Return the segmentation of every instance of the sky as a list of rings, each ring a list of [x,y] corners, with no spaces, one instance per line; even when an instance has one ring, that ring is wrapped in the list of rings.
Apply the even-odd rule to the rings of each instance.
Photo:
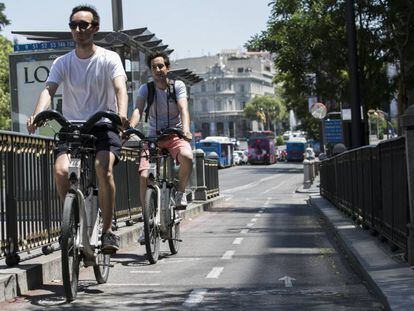
[[[270,13],[269,0],[126,0],[122,0],[124,30],[145,27],[175,51],[171,56],[174,59],[218,54],[222,49],[241,49],[251,36],[265,30]],[[95,6],[101,18],[101,31],[113,31],[112,18],[112,0],[35,0],[2,0],[6,7],[4,12],[11,23],[0,33],[12,41],[16,37],[19,43],[33,42],[27,40],[22,36],[11,34],[11,31],[64,31],[69,30],[67,26],[72,7],[86,3]]]

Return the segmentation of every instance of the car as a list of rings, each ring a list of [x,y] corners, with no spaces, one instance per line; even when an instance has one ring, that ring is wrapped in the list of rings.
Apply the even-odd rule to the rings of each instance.
[[[238,153],[237,152],[233,152],[233,164],[236,165],[240,165],[241,159]]]
[[[241,150],[236,150],[238,151],[234,151],[239,154],[240,160],[240,165],[243,165],[248,163],[248,158],[247,154],[243,151]]]

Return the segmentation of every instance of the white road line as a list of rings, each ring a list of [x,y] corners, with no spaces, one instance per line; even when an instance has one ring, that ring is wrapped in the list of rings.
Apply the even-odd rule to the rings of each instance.
[[[249,223],[245,226],[249,227],[253,227],[254,225],[254,223]]]
[[[287,182],[285,181],[282,182],[276,186],[268,189],[263,192],[263,193],[267,193],[271,191],[275,190]]]
[[[247,234],[249,231],[249,229],[242,229],[240,233],[243,234]]]
[[[234,259],[232,258],[235,253],[235,251],[233,250],[229,250],[225,252],[221,259],[226,260],[227,260]]]
[[[140,270],[136,271],[132,270],[134,271],[130,271],[130,273],[141,274],[158,274],[162,272],[160,271],[150,271]]]
[[[162,284],[156,283],[106,283],[101,285],[105,286],[159,286]]]
[[[263,210],[260,210],[259,213],[262,214],[263,212]]]
[[[261,215],[262,214],[259,213],[255,214],[255,217],[261,217]]]
[[[183,306],[188,307],[193,307],[198,304],[201,303],[204,297],[207,292],[207,289],[194,289],[190,294],[189,296],[183,304]]]
[[[243,239],[244,238],[239,237],[237,238],[235,238],[232,244],[240,245],[242,243]]]
[[[224,267],[214,267],[206,277],[207,278],[218,278],[224,269]]]
[[[225,193],[231,193],[247,189],[250,189],[258,185],[263,182],[265,182],[272,179],[279,178],[279,175],[274,175],[272,176],[266,177],[259,180],[258,181],[243,185],[244,186],[238,186],[233,188],[227,189],[222,191],[223,195]]]
[[[257,220],[257,218],[253,218],[252,217],[251,222],[256,222]]]

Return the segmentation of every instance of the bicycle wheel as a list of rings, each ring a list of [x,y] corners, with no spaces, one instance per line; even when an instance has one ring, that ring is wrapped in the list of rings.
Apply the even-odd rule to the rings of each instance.
[[[160,240],[157,226],[156,222],[157,206],[157,196],[155,190],[149,187],[146,192],[145,201],[145,207],[143,211],[144,229],[145,243],[147,258],[151,264],[155,264],[157,262],[159,255]]]
[[[109,275],[110,263],[110,254],[103,254],[99,248],[99,252],[97,258],[97,265],[93,265],[94,274],[97,282],[100,284],[106,283]],[[98,236],[100,237],[102,234],[103,219],[100,209],[98,211],[99,222],[98,227]]]
[[[169,247],[172,254],[176,254],[178,252],[180,244],[180,225],[179,216],[177,211],[175,211],[175,204],[174,200],[175,196],[175,190],[173,187],[170,192],[170,208],[171,214],[170,233],[171,239],[168,240]]]
[[[65,198],[63,211],[61,240],[62,266],[62,277],[65,295],[68,301],[72,301],[76,298],[77,294],[79,272],[80,256],[79,250],[76,246],[75,243],[78,232],[79,224],[78,201],[76,194],[72,193],[68,193]]]

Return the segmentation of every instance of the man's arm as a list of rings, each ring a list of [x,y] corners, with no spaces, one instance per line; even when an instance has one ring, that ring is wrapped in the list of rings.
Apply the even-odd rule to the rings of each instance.
[[[125,76],[118,76],[114,78],[113,82],[117,101],[118,109],[118,113],[121,119],[122,125],[125,127],[129,126],[128,125],[127,112],[128,102],[128,98],[125,79]]]
[[[40,94],[36,104],[35,109],[32,115],[27,120],[27,127],[29,134],[32,134],[36,131],[36,127],[33,123],[35,116],[40,112],[45,110],[50,106],[52,99],[55,94],[58,87],[58,84],[51,82],[47,82],[45,87],[41,93]]]
[[[186,140],[191,141],[192,137],[192,135],[190,131],[190,117],[188,107],[188,103],[187,98],[179,98],[177,102],[179,112],[180,112],[181,119],[183,128],[183,130]]]
[[[144,108],[145,100],[139,97],[137,97],[136,101],[136,105],[129,122],[131,127],[133,128],[137,126],[143,113]]]

